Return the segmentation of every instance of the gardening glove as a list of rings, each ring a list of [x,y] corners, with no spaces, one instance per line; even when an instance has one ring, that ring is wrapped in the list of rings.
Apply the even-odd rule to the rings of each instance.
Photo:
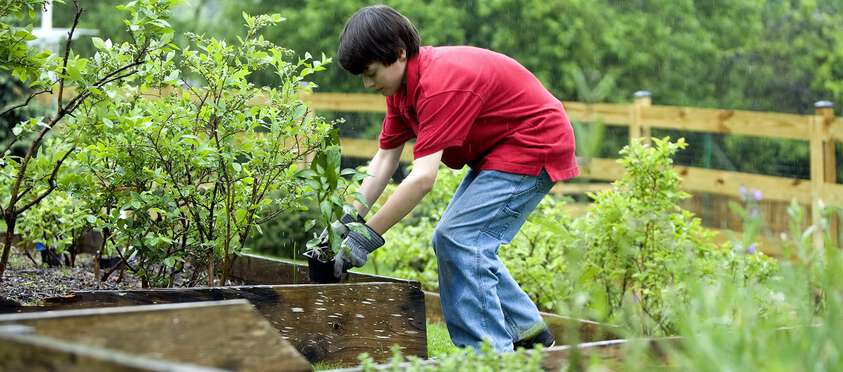
[[[348,235],[344,239],[339,253],[335,256],[334,271],[335,276],[338,277],[352,267],[361,267],[367,262],[368,254],[385,244],[383,237],[373,230],[364,221],[360,223],[365,230],[365,233],[363,233],[349,229]]]

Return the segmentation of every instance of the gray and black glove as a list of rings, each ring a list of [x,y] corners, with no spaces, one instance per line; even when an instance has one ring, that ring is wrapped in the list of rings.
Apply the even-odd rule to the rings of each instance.
[[[358,222],[364,231],[356,231],[349,228],[348,233],[343,240],[339,253],[335,256],[334,271],[335,276],[339,277],[344,272],[353,267],[361,267],[367,262],[368,254],[385,244],[383,237],[369,227],[362,218],[358,217]]]

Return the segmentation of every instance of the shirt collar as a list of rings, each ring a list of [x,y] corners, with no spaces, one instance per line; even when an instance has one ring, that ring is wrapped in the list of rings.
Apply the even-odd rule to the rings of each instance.
[[[423,47],[419,48],[418,52],[407,60],[406,71],[406,80],[405,89],[403,92],[403,100],[406,106],[415,106],[415,104],[418,92],[418,85],[420,77],[419,73],[421,56],[427,52],[427,47]]]

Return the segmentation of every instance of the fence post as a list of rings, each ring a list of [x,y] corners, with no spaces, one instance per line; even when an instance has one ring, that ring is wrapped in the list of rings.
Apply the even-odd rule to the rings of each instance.
[[[830,101],[817,101],[815,105],[815,114],[811,119],[810,156],[810,167],[812,198],[812,224],[820,228],[821,212],[819,206],[825,195],[825,183],[836,183],[835,143],[829,137],[829,128],[835,117],[833,105]],[[830,216],[828,223],[828,231],[833,240],[837,241],[838,222],[835,216]],[[814,247],[821,248],[823,244],[823,234],[814,234]]]
[[[650,134],[650,128],[644,125],[642,118],[642,108],[651,106],[652,102],[651,97],[651,93],[648,91],[642,90],[634,93],[634,102],[632,108],[632,116],[629,129],[629,135],[630,143],[639,138],[643,137],[645,142],[649,142]]]

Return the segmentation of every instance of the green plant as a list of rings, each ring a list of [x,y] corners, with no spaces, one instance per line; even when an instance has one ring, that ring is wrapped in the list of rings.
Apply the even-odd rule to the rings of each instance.
[[[692,278],[706,279],[724,270],[733,274],[733,279],[761,280],[770,275],[772,264],[759,252],[748,254],[718,247],[713,243],[712,234],[703,229],[699,219],[679,207],[680,201],[689,195],[679,190],[680,178],[672,168],[672,156],[686,145],[682,139],[674,143],[666,139],[654,139],[652,148],[637,141],[621,151],[625,175],[613,184],[613,189],[592,195],[596,202],[586,215],[574,222],[571,227],[575,249],[582,250],[583,263],[577,284],[593,283],[588,291],[599,318],[619,320],[630,314],[619,313],[626,303],[633,303],[638,312],[635,322],[641,333],[648,334],[656,333],[673,334],[675,329],[672,320],[674,307],[670,302],[684,303],[688,300],[685,282]]]
[[[470,348],[463,349],[437,359],[433,363],[424,361],[416,357],[406,358],[402,356],[399,345],[392,347],[393,356],[385,368],[391,371],[461,371],[469,370],[492,371],[544,371],[541,365],[543,357],[541,346],[531,353],[523,349],[510,353],[499,354],[494,351],[489,343],[484,342],[478,351]],[[365,353],[358,357],[361,363],[359,367],[362,371],[368,372],[381,370],[370,356]]]
[[[330,59],[314,60],[309,54],[295,62],[290,61],[293,52],[262,38],[260,31],[284,21],[280,15],[243,15],[248,30],[234,43],[188,33],[192,45],[179,49],[172,45],[151,56],[152,62],[118,92],[106,92],[101,101],[84,106],[85,115],[79,117],[74,135],[84,147],[78,157],[91,175],[90,184],[81,186],[88,189],[98,225],[109,233],[107,249],[121,255],[129,270],[141,277],[144,286],[173,286],[178,274],[187,274],[181,285],[194,285],[204,277],[209,285],[227,282],[233,260],[250,237],[258,233],[260,224],[292,209],[299,209],[306,187],[297,176],[301,164],[330,150],[323,142],[333,125],[313,114],[298,96],[315,86],[306,80],[311,74],[323,70]],[[125,45],[95,38],[96,60],[114,64]],[[248,81],[252,72],[269,70],[283,82],[276,87],[258,87]]]
[[[355,208],[345,200],[351,195],[363,205],[367,204],[362,194],[355,192],[358,185],[366,175],[353,169],[340,169],[341,154],[338,131],[334,130],[324,146],[311,161],[310,169],[300,171],[296,176],[305,181],[307,188],[304,195],[308,196],[314,204],[318,206],[319,214],[317,219],[309,220],[305,226],[305,232],[317,225],[325,230],[327,234],[328,250],[320,250],[318,247],[321,242],[321,237],[314,233],[314,237],[307,242],[307,249],[314,258],[324,262],[331,261],[341,248],[341,240],[337,231],[330,227],[333,222],[338,220],[345,214],[353,216],[357,215]],[[363,226],[357,222],[347,223],[348,227],[357,231]]]
[[[34,39],[29,28],[15,27],[0,21],[0,58],[9,63],[2,64],[2,69],[9,71],[34,91],[25,101],[6,110],[15,110],[27,106],[34,96],[51,91],[57,85],[58,104],[55,113],[41,118],[33,118],[20,123],[12,130],[13,137],[9,142],[7,149],[20,138],[33,138],[24,155],[18,156],[6,151],[0,155],[0,188],[6,196],[0,202],[0,209],[6,226],[6,233],[0,265],[0,279],[5,271],[18,218],[46,198],[59,187],[57,177],[65,160],[72,155],[77,147],[64,136],[56,136],[52,146],[64,152],[58,153],[42,150],[42,145],[53,129],[61,126],[72,127],[78,109],[91,101],[103,99],[112,86],[138,73],[149,57],[167,45],[167,38],[172,36],[172,32],[164,16],[177,0],[139,0],[131,3],[125,8],[134,16],[127,23],[133,31],[133,40],[116,51],[113,59],[106,63],[97,58],[91,59],[82,58],[72,52],[72,36],[82,13],[77,3],[73,25],[62,56],[51,55],[48,51],[40,52],[27,46],[26,41]],[[0,18],[26,13],[33,15],[44,1],[29,1],[6,3],[0,9]],[[72,94],[65,87],[77,87]],[[43,159],[38,154],[51,153]]]

